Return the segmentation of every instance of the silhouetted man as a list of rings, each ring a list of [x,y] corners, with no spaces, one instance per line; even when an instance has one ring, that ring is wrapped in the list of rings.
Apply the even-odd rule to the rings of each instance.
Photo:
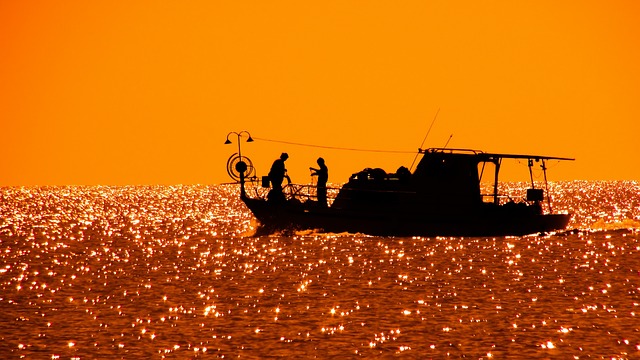
[[[309,169],[313,171],[311,176],[318,176],[317,183],[317,192],[318,204],[323,207],[327,207],[327,191],[326,184],[328,180],[328,169],[323,158],[321,157],[317,158],[318,169],[311,167]]]
[[[270,200],[284,200],[284,195],[282,192],[282,183],[285,177],[290,184],[290,179],[288,175],[285,166],[285,162],[288,158],[288,153],[282,153],[279,159],[277,159],[273,162],[272,166],[268,175],[269,180],[271,184],[272,188],[268,196]]]

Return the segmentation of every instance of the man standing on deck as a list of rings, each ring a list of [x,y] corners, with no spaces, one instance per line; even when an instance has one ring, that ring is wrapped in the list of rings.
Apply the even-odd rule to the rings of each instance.
[[[328,169],[323,158],[319,157],[317,160],[317,164],[320,165],[318,169],[312,167],[308,168],[313,171],[311,176],[318,176],[317,183],[317,194],[318,202],[319,206],[323,207],[327,207],[327,191],[326,184],[328,180]]]
[[[277,159],[273,162],[272,166],[268,175],[269,180],[271,184],[272,188],[268,195],[268,199],[274,201],[285,201],[284,195],[282,192],[282,183],[285,177],[289,183],[291,182],[290,178],[287,174],[287,171],[285,167],[285,162],[288,158],[288,153],[282,153],[279,159]]]

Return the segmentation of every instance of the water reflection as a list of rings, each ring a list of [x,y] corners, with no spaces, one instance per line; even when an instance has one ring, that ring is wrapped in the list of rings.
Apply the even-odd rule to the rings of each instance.
[[[268,356],[307,357],[366,357],[402,354],[417,358],[468,357],[609,357],[632,358],[640,356],[638,325],[640,250],[639,232],[623,226],[640,221],[639,187],[635,182],[570,182],[553,184],[555,209],[576,211],[569,231],[556,235],[500,238],[380,238],[357,235],[304,233],[296,236],[242,237],[255,227],[251,216],[239,202],[236,188],[226,186],[1,188],[0,219],[0,307],[0,356],[13,357],[75,358],[152,356],[195,357],[210,355],[257,358]]]

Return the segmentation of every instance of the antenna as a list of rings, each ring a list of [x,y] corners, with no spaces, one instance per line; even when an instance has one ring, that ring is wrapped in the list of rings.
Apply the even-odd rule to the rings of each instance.
[[[453,136],[453,134],[451,134],[444,146],[443,149],[445,149]]]
[[[432,121],[424,138],[419,148],[419,150],[416,154],[411,165],[410,170],[411,171],[419,154],[420,151],[424,145],[429,134],[436,120],[440,110],[440,108],[439,108],[436,113]]]

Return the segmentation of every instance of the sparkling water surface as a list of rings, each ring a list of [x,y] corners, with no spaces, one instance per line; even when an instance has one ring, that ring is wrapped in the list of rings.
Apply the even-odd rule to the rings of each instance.
[[[460,358],[640,358],[640,182],[552,182],[553,210],[574,213],[568,231],[535,236],[488,238],[409,238],[373,237],[356,234],[319,234],[311,232],[251,238],[256,223],[239,199],[237,186],[66,187],[0,188],[0,358],[86,359],[95,358],[197,358],[201,357],[248,358]],[[517,190],[526,184],[507,184]]]

